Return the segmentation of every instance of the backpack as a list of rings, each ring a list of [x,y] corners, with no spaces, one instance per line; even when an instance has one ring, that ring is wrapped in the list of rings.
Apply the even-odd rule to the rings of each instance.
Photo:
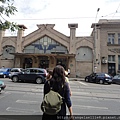
[[[50,90],[46,95],[45,95],[41,104],[41,108],[42,112],[43,112],[49,115],[54,115],[58,113],[61,109],[61,105],[63,102],[63,98],[59,93],[54,91],[51,89]]]

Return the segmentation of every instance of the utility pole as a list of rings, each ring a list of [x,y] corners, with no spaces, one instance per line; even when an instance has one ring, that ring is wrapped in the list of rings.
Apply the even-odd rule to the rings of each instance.
[[[94,70],[93,70],[95,74],[96,72],[97,67],[96,58],[96,51],[97,51],[96,47],[97,39],[97,35],[96,22],[97,16],[100,9],[100,8],[97,9],[97,13],[95,19],[94,34]]]

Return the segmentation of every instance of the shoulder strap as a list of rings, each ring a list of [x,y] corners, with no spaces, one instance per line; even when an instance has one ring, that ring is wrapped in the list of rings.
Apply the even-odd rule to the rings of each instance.
[[[50,81],[48,79],[48,84],[50,88],[51,91],[53,88],[50,84]]]
[[[52,87],[49,80],[48,83],[48,84],[50,88],[50,90],[53,90],[54,92],[53,88],[53,84]],[[60,89],[56,92],[60,92],[64,87],[64,84],[63,84],[61,89]]]

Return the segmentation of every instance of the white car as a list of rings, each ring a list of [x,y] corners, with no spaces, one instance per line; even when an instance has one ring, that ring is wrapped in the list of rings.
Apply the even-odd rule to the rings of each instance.
[[[12,68],[9,75],[9,78],[11,78],[11,76],[15,73],[21,72],[25,70],[22,68]]]

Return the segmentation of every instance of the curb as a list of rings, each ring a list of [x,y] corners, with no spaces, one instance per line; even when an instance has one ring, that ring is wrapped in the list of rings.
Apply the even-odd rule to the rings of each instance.
[[[70,81],[84,81],[84,78],[69,78]]]

